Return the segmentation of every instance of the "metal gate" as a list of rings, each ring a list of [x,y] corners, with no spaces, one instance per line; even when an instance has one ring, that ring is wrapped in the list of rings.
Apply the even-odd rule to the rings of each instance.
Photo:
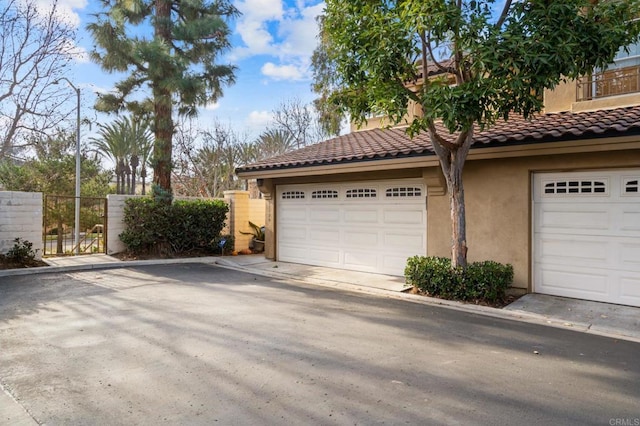
[[[80,197],[80,227],[79,240],[75,242],[75,231],[74,227],[75,219],[75,197],[67,196],[45,195],[43,222],[43,233],[44,249],[43,256],[57,256],[72,255],[77,253],[83,254],[106,253],[106,230],[107,202],[106,198],[92,197]]]

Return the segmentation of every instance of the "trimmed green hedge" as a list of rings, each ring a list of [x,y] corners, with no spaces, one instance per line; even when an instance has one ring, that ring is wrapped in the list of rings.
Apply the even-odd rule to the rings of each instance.
[[[452,268],[450,258],[415,256],[408,259],[405,271],[406,283],[430,295],[447,299],[465,301],[483,301],[489,303],[495,303],[505,300],[506,291],[513,281],[513,268],[511,264],[504,265],[493,261],[475,262],[470,264],[465,268]]]
[[[222,231],[228,210],[228,206],[223,200],[178,200],[170,204],[156,201],[152,198],[130,198],[125,201],[124,215],[125,229],[119,236],[129,251],[135,254],[145,254],[149,253],[172,254],[184,253],[192,251],[201,251],[215,253],[220,251],[217,243]]]

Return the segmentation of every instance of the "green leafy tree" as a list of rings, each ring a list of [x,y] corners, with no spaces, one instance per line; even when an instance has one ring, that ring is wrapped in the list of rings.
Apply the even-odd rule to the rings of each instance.
[[[20,164],[7,160],[0,162],[0,186],[10,191],[40,192],[51,195],[75,197],[75,166],[76,162],[75,149],[76,138],[73,134],[62,133],[52,137],[41,137],[30,141],[30,145],[34,147],[36,156]],[[109,184],[112,176],[110,172],[103,170],[97,156],[91,156],[85,150],[81,155],[81,196],[86,197],[103,197],[109,193]],[[73,223],[75,211],[73,197],[66,200],[57,199],[54,205],[46,205],[48,222],[46,226],[55,226],[57,230],[61,230],[64,223]],[[58,254],[63,252],[61,232],[58,232]],[[82,212],[81,217],[87,218],[88,210],[81,206]],[[92,224],[96,224],[96,219],[86,219]]]
[[[75,196],[75,146],[76,140],[74,134],[61,133],[53,137],[39,137],[29,143],[35,148],[35,156],[19,164],[6,160],[0,162],[0,184],[9,191],[42,192],[46,194]],[[111,173],[102,169],[99,159],[83,150],[81,154],[81,196],[103,197],[109,193],[109,183],[111,179]]]
[[[326,134],[338,136],[341,130],[342,116],[340,108],[329,100],[332,91],[337,89],[337,83],[339,80],[335,68],[337,64],[332,60],[333,56],[336,52],[331,52],[332,45],[328,35],[324,30],[324,15],[320,15],[317,19],[319,25],[320,31],[318,36],[319,42],[311,57],[311,66],[313,73],[313,80],[312,89],[319,96],[312,102],[317,113],[319,125]]]
[[[95,106],[99,111],[115,112],[127,109],[137,115],[152,114],[155,138],[152,163],[154,168],[153,182],[166,194],[171,194],[172,140],[174,129],[173,110],[177,110],[178,114],[193,116],[197,114],[197,107],[217,100],[222,94],[223,86],[234,82],[234,66],[216,64],[217,57],[230,46],[229,40],[230,30],[226,21],[239,13],[228,0],[102,0],[104,11],[96,15],[96,22],[87,25],[98,47],[92,53],[92,58],[108,72],[128,73],[127,77],[116,85],[117,92],[100,96]],[[145,88],[150,88],[151,93],[146,92]]]
[[[638,36],[638,0],[603,1],[583,0],[498,2],[490,0],[433,0],[413,1],[327,0],[322,26],[324,48],[335,74],[329,99],[357,123],[362,123],[371,112],[383,112],[393,124],[406,120],[407,107],[413,102],[422,108],[422,114],[411,119],[407,131],[411,135],[428,132],[447,184],[452,218],[452,266],[466,266],[467,249],[465,211],[462,171],[476,130],[490,127],[499,119],[507,120],[512,113],[528,117],[542,109],[542,96],[545,89],[552,89],[563,80],[576,78],[611,62],[620,48],[636,41]]]

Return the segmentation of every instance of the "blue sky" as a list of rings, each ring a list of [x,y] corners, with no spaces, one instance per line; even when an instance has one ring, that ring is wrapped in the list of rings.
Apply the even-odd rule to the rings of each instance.
[[[230,126],[239,133],[245,133],[255,138],[269,123],[272,111],[285,101],[296,98],[307,104],[314,98],[311,87],[310,57],[317,42],[317,29],[316,18],[323,10],[324,2],[315,0],[233,0],[235,5],[243,14],[231,23],[233,31],[232,42],[233,48],[224,55],[223,60],[237,66],[236,84],[225,89],[224,95],[217,104],[202,109],[198,120],[200,127],[210,128],[215,120],[226,126]],[[103,72],[98,65],[89,62],[87,52],[92,49],[93,41],[84,28],[93,19],[91,15],[101,8],[99,0],[59,0],[58,6],[62,15],[78,29],[78,53],[74,66],[67,77],[82,90],[83,116],[93,120],[95,115],[91,108],[95,99],[95,92],[111,90],[118,77]],[[44,5],[50,5],[50,0],[37,0]],[[105,121],[105,117],[99,116],[97,121]]]

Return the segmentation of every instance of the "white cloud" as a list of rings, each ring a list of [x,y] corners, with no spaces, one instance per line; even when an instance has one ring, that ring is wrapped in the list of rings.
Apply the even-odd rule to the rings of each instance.
[[[310,58],[317,43],[318,28],[316,18],[323,10],[325,6],[324,2],[308,6],[301,0],[283,10],[282,0],[243,0],[235,5],[244,13],[236,26],[236,31],[242,39],[244,46],[237,47],[231,54],[232,60],[238,60],[257,55],[267,55],[273,58],[262,66],[262,74],[276,80],[298,80],[308,78]]]
[[[219,108],[220,106],[220,104],[216,102],[212,103],[208,103],[204,108],[204,109],[209,111],[213,111]]]
[[[317,44],[318,26],[316,20],[317,16],[321,14],[325,6],[324,2],[313,6],[305,7],[296,11],[296,14],[285,18],[280,24],[279,31],[280,36],[283,40],[279,47],[280,55],[286,55],[303,56],[310,57]]]
[[[273,38],[269,31],[269,23],[280,21],[284,14],[281,0],[239,0],[235,5],[242,14],[236,26],[236,31],[240,36],[245,46],[238,48],[232,53],[232,57],[239,59],[254,55],[273,52],[272,46],[274,42]]]
[[[81,21],[80,16],[74,11],[83,9],[88,5],[88,0],[58,0],[56,8],[56,15],[61,22],[64,22],[70,25],[74,28],[79,28]],[[36,0],[36,4],[40,13],[49,13],[54,3],[50,0]]]
[[[278,65],[268,62],[262,66],[261,70],[262,74],[275,80],[300,80],[304,78],[305,74],[305,70],[298,67],[294,65]]]
[[[87,63],[91,62],[90,59],[90,55],[88,51],[83,47],[77,44],[72,40],[67,40],[68,46],[67,51],[70,52],[71,56],[75,61],[77,63]]]
[[[246,120],[246,124],[249,129],[253,131],[261,131],[269,125],[272,120],[273,114],[267,111],[252,111],[249,115]]]

